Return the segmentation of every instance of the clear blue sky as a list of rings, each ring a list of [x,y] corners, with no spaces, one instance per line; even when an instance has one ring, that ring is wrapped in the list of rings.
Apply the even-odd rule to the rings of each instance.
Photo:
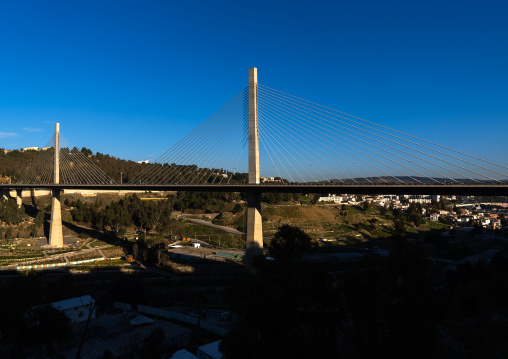
[[[258,67],[260,83],[297,96],[461,150],[504,163],[508,150],[508,1],[252,1],[66,1],[0,1],[0,146],[8,149],[44,145],[52,137],[53,122],[60,122],[62,134],[74,145],[132,160],[147,160],[149,152],[155,158],[208,117],[248,84],[248,67]]]

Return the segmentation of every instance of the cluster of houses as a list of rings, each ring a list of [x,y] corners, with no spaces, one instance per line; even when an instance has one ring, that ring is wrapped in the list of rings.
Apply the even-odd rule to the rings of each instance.
[[[279,178],[271,177],[260,177],[260,181],[263,183],[269,182],[274,183],[283,183],[283,180]]]
[[[388,195],[366,196],[343,194],[339,195],[333,194],[327,194],[329,196],[319,197],[318,202],[328,202],[345,204],[350,205],[357,205],[363,202],[368,202],[381,207],[393,206],[393,208],[397,208],[405,210],[409,207],[409,203],[413,203],[430,204],[433,200],[437,202],[441,199],[439,195],[425,196],[418,196],[418,197],[406,195],[398,196],[400,195]],[[455,196],[454,196],[449,200],[456,200]]]
[[[508,210],[507,203],[493,203],[490,205],[496,205],[490,209],[484,209],[478,204],[455,204],[460,210],[456,211],[443,209],[438,212],[428,214],[428,219],[437,222],[442,217],[460,227],[471,227],[475,225],[480,225],[488,229],[501,229],[501,216]],[[328,196],[319,197],[318,202],[353,205],[357,205],[363,202],[368,202],[381,207],[386,207],[391,206],[395,209],[408,210],[410,203],[418,203],[422,205],[422,215],[427,217],[428,210],[424,205],[430,205],[433,201],[438,202],[442,199],[450,201],[457,201],[456,196],[444,197],[437,195],[416,196],[404,195],[400,196],[396,195],[360,196],[343,194],[339,195],[333,194],[328,194]],[[466,202],[470,198],[465,198]]]

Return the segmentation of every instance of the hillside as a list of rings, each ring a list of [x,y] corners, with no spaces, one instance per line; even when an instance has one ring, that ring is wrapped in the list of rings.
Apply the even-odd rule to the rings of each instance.
[[[100,153],[92,154],[91,150],[82,147],[81,152],[87,156],[95,164],[100,168],[111,178],[116,182],[120,182],[121,173],[123,173],[123,182],[126,183],[142,171],[145,165],[130,161],[121,159]],[[4,149],[0,149],[0,177],[11,177],[12,182],[16,183],[29,168],[40,153],[41,152],[33,150],[25,151],[14,150],[6,152]]]

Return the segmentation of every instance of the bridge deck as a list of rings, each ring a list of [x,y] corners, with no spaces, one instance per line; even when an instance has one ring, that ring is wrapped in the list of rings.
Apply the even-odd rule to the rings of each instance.
[[[255,185],[243,184],[210,185],[180,184],[156,185],[144,184],[140,185],[124,184],[97,185],[93,184],[0,184],[0,189],[62,189],[120,191],[196,191],[223,192],[248,192],[252,191],[263,192],[302,193],[338,193],[361,194],[407,194],[426,195],[430,194],[451,195],[465,195],[508,196],[508,184],[412,184],[374,185],[362,184],[324,185],[294,184],[259,184]]]

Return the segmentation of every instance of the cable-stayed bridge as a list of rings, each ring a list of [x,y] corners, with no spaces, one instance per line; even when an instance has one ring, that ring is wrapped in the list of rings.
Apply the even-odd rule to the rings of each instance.
[[[50,232],[50,243],[61,246],[61,240],[51,240],[61,235],[61,220],[53,217],[53,212],[60,212],[59,194],[62,189],[71,189],[239,191],[248,192],[247,248],[252,255],[260,252],[262,248],[260,201],[262,192],[318,192],[372,194],[448,194],[471,195],[508,195],[508,166],[485,159],[412,135],[258,84],[256,68],[249,71],[249,84],[214,114],[151,163],[147,164],[129,183],[116,183],[102,170],[75,147],[61,144],[58,123],[54,136],[27,170],[18,183],[0,186],[3,190],[9,189],[46,188],[53,190],[53,206],[51,229],[60,220],[60,228]]]

